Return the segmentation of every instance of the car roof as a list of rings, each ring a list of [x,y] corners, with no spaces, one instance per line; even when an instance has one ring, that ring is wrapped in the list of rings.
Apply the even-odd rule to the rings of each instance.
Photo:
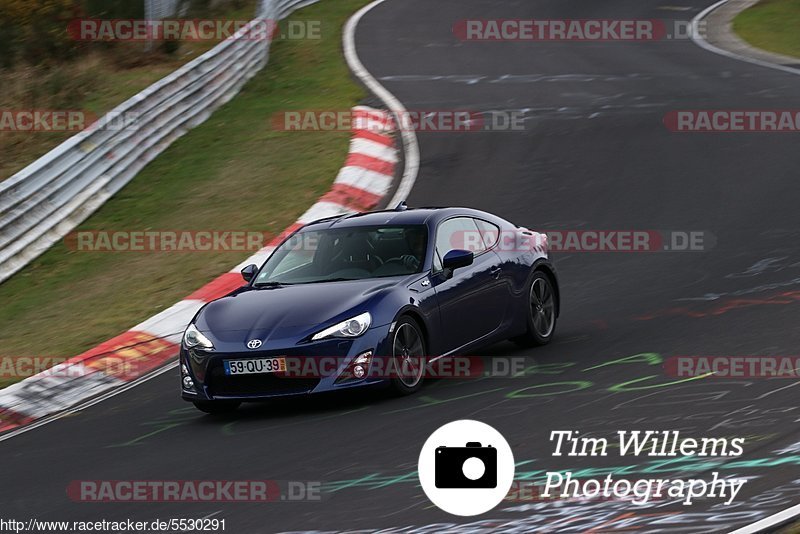
[[[488,217],[495,219],[497,218],[480,211],[468,208],[446,207],[424,207],[422,208],[408,208],[404,210],[383,210],[364,213],[348,214],[317,220],[306,225],[302,230],[313,229],[367,226],[409,225],[420,224],[434,224],[443,219],[458,215],[477,217]]]

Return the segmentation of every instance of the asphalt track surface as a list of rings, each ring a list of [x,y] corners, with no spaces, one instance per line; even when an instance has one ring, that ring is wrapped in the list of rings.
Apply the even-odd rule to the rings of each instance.
[[[485,350],[483,357],[524,357],[530,371],[522,378],[434,381],[415,397],[397,398],[374,393],[247,406],[231,419],[204,417],[179,399],[175,370],[88,409],[2,443],[0,498],[4,518],[65,520],[138,519],[209,516],[226,519],[229,532],[250,533],[303,530],[336,531],[486,521],[521,531],[631,531],[722,532],[800,503],[800,453],[790,448],[798,439],[797,381],[789,379],[705,379],[679,383],[659,365],[639,361],[602,365],[637,354],[682,355],[793,355],[799,351],[800,272],[796,133],[669,133],[661,118],[677,109],[800,109],[800,77],[721,57],[685,41],[593,43],[463,43],[451,34],[455,20],[470,18],[555,18],[690,19],[709,3],[705,0],[512,1],[480,0],[390,0],[365,15],[356,34],[359,53],[367,69],[410,109],[529,110],[524,132],[420,133],[421,171],[408,203],[412,205],[465,205],[487,210],[534,229],[613,229],[700,230],[714,234],[717,243],[703,252],[563,253],[554,257],[561,276],[563,308],[555,342],[546,347],[524,351],[507,342]],[[431,506],[414,477],[419,450],[430,433],[447,421],[473,418],[491,424],[507,437],[522,472],[627,466],[630,477],[688,478],[713,471],[750,478],[731,508],[712,498],[687,507],[663,502],[642,509],[618,502],[586,502],[561,505],[507,502],[479,518],[455,518]],[[324,480],[326,490],[321,501],[256,504],[76,503],[65,494],[71,480]],[[681,430],[685,436],[747,436],[744,456],[715,462],[624,457],[571,458],[551,456],[550,431],[565,429],[613,437],[617,430]]]

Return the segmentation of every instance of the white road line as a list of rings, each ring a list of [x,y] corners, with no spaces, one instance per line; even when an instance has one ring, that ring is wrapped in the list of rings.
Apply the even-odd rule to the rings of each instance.
[[[800,514],[800,505],[796,505],[783,511],[731,532],[730,534],[754,534],[790,521]]]
[[[383,86],[369,73],[360,60],[357,53],[355,43],[355,33],[360,20],[371,10],[384,2],[386,0],[376,0],[355,13],[348,21],[344,30],[343,42],[345,58],[351,71],[397,116],[403,116],[407,114],[407,110],[399,100]],[[393,198],[386,206],[392,208],[400,202],[407,199],[415,183],[419,170],[420,155],[418,141],[415,132],[410,129],[400,129],[405,157],[405,169],[397,190]]]

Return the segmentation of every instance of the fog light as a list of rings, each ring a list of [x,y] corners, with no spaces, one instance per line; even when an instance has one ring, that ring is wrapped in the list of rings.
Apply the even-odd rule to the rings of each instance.
[[[337,379],[335,383],[342,383],[350,381],[360,380],[366,377],[369,371],[373,354],[372,350],[370,350],[362,353],[355,357],[353,360]]]
[[[193,381],[190,376],[185,376],[182,381],[184,389],[189,390],[194,389],[194,385]]]
[[[187,367],[185,364],[181,364],[181,372],[182,376],[188,376],[189,374],[189,372]]]

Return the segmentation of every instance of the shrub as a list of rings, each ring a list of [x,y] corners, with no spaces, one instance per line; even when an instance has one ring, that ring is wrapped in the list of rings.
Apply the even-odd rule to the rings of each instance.
[[[9,66],[19,59],[35,64],[51,59],[62,59],[72,57],[81,44],[70,39],[66,30],[68,21],[85,14],[83,0],[0,0],[0,27],[4,28],[0,36],[0,48],[4,53],[4,65]]]

